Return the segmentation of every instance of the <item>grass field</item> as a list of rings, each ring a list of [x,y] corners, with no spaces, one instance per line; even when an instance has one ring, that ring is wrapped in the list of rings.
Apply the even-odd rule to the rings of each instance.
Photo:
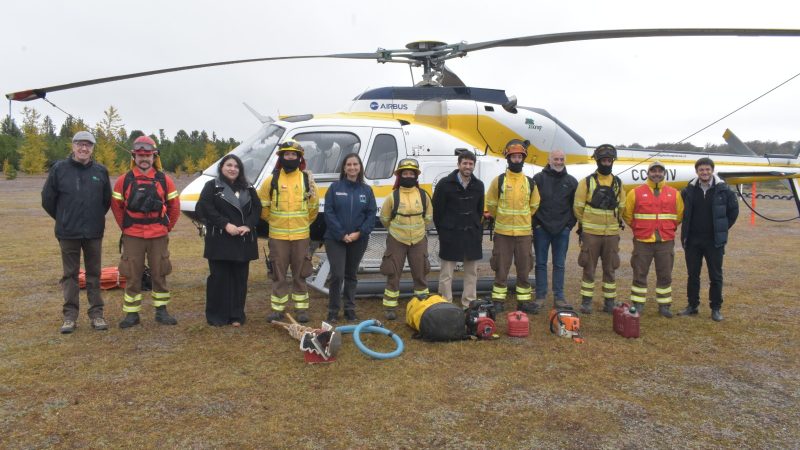
[[[625,340],[612,332],[610,316],[602,313],[581,317],[586,343],[581,345],[548,334],[545,315],[533,316],[530,338],[438,344],[415,341],[402,319],[388,326],[402,336],[407,347],[401,358],[385,361],[371,360],[359,353],[348,336],[336,363],[306,366],[295,341],[286,332],[265,323],[269,285],[262,260],[252,264],[247,309],[249,322],[241,329],[208,327],[204,317],[206,262],[202,257],[202,241],[184,216],[170,237],[174,273],[169,278],[172,295],[170,309],[180,321],[174,328],[155,324],[152,305],[146,296],[142,326],[120,331],[122,292],[104,291],[109,332],[92,331],[85,314],[88,305],[82,292],[80,326],[73,335],[61,335],[60,255],[51,220],[41,209],[39,195],[44,177],[23,177],[13,181],[0,180],[0,240],[0,448],[86,447],[161,448],[792,448],[800,448],[800,318],[800,257],[800,221],[778,224],[758,219],[752,227],[745,206],[726,252],[724,322],[712,323],[704,291],[699,317],[667,319],[659,317],[651,294],[639,339]],[[685,306],[685,269],[682,250],[677,250],[674,277],[675,312]],[[630,231],[624,232],[618,290],[625,298],[630,285]],[[119,231],[109,213],[103,266],[117,265]],[[568,256],[567,295],[574,300],[578,295],[580,276],[575,241]],[[759,208],[775,217],[795,216],[793,201],[759,200]],[[360,318],[381,317],[378,298],[358,300]],[[324,317],[326,299],[314,294],[311,313],[315,324]],[[384,352],[392,347],[386,338],[368,337],[367,343]],[[505,319],[498,326],[505,333]]]

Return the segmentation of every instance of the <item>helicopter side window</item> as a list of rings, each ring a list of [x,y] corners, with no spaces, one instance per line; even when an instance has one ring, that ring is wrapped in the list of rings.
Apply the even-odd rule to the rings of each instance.
[[[360,147],[360,142],[358,138],[355,134],[344,132],[311,132],[295,135],[294,139],[299,142],[304,149],[304,157],[306,161],[307,169],[311,170],[314,174],[338,176],[344,156],[350,153],[357,152]]]
[[[366,165],[365,174],[366,178],[371,179],[386,179],[392,176],[398,153],[397,142],[394,136],[387,134],[380,134],[375,137],[369,158]]]

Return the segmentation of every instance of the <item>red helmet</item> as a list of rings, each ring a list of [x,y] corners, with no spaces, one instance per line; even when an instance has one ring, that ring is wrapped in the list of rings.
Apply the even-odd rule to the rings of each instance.
[[[136,154],[143,154],[158,153],[157,146],[154,140],[148,136],[144,135],[139,137],[133,142],[132,151],[131,153]]]

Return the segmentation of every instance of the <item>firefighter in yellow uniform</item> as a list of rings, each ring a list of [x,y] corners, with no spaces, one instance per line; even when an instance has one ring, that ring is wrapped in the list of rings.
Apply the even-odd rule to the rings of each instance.
[[[494,245],[489,265],[496,272],[492,290],[492,297],[496,310],[503,311],[508,290],[507,281],[512,261],[516,269],[516,290],[517,309],[525,312],[536,313],[536,308],[532,301],[532,290],[529,280],[529,274],[533,266],[532,239],[532,216],[535,212],[534,196],[535,186],[532,180],[522,172],[529,142],[517,139],[513,139],[507,143],[503,153],[507,160],[508,167],[505,172],[491,181],[486,197],[486,206],[489,214],[495,221]]]
[[[421,172],[418,162],[414,159],[407,158],[400,161],[395,172],[396,180],[392,193],[384,199],[379,218],[388,231],[385,250],[380,269],[381,273],[388,276],[383,298],[386,320],[393,320],[397,319],[396,310],[400,293],[400,279],[407,258],[413,281],[414,296],[424,300],[429,294],[426,278],[430,270],[428,252],[427,227],[431,224],[433,213],[432,202],[427,193],[419,186],[418,179]]]
[[[609,144],[603,144],[595,149],[593,156],[598,167],[596,171],[579,182],[575,195],[573,211],[579,225],[578,231],[581,250],[577,262],[583,269],[580,293],[582,297],[581,312],[589,315],[592,311],[592,305],[595,283],[595,274],[598,258],[602,261],[602,289],[604,301],[603,311],[612,314],[617,294],[617,288],[615,278],[615,270],[620,267],[619,245],[622,216],[625,204],[625,190],[620,178],[612,174],[613,164],[617,157],[616,148]]]
[[[305,171],[304,149],[295,141],[290,139],[278,146],[279,158],[274,171],[260,187],[258,193],[262,203],[261,218],[269,223],[269,251],[268,262],[272,283],[271,306],[272,311],[267,317],[267,321],[282,320],[290,295],[293,302],[297,321],[303,323],[308,322],[309,297],[305,278],[311,275],[312,270],[311,257],[309,253],[310,235],[310,226],[317,217],[319,204],[317,191],[311,174]],[[292,284],[287,279],[287,272],[290,267],[292,274]]]
[[[682,220],[684,207],[682,197],[676,189],[665,184],[665,166],[656,160],[648,166],[648,177],[646,183],[639,186],[629,193],[626,202],[624,217],[625,222],[630,225],[634,236],[631,263],[633,274],[630,299],[641,312],[644,307],[647,295],[647,278],[651,262],[655,262],[656,276],[656,299],[661,317],[671,318],[673,314],[670,310],[672,300],[671,273],[673,269],[675,236],[677,228]]]

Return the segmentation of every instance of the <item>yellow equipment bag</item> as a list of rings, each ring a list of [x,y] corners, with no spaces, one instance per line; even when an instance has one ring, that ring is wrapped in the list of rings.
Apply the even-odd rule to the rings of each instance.
[[[466,322],[464,310],[438,295],[434,294],[423,300],[413,297],[408,303],[406,309],[406,323],[417,332],[414,337],[422,338],[427,341],[449,341],[466,339]]]

